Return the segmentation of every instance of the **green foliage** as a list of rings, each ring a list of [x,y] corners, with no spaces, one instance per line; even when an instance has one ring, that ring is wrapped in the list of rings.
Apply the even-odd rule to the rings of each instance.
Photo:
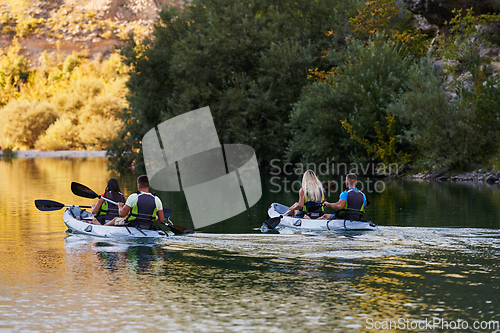
[[[13,146],[17,148],[33,148],[37,139],[56,119],[56,113],[52,105],[46,102],[30,101],[23,101],[13,100],[0,110],[0,119],[2,119],[2,125],[0,128],[0,145],[5,146]]]
[[[347,120],[341,121],[343,128],[349,133],[350,137],[362,145],[366,149],[369,154],[382,163],[381,169],[377,171],[382,174],[393,171],[397,174],[400,171],[410,162],[410,157],[407,153],[400,151],[396,152],[396,146],[399,141],[395,134],[396,119],[394,115],[388,114],[385,118],[387,122],[387,128],[385,132],[381,129],[379,121],[376,121],[373,126],[376,134],[376,141],[373,143],[367,139],[359,137]],[[398,165],[398,169],[391,170],[391,165]]]
[[[407,139],[419,150],[418,164],[425,169],[458,168],[473,161],[478,152],[481,133],[475,132],[474,111],[473,106],[458,100],[450,101],[449,97],[443,88],[441,79],[434,71],[432,65],[428,60],[424,59],[411,67],[407,89],[403,92],[398,100],[391,105],[388,109],[409,125],[405,133]]]
[[[287,153],[287,159],[293,161],[302,160],[306,162],[316,162],[320,163],[324,162],[326,157],[338,161],[347,157],[346,152],[356,149],[348,141],[349,137],[346,132],[342,129],[340,122],[343,116],[342,112],[347,106],[350,101],[343,101],[343,97],[333,86],[321,81],[318,81],[305,88],[300,99],[294,106],[288,126],[292,133],[293,140],[291,140]]]
[[[130,39],[122,52],[133,69],[128,85],[129,91],[130,115],[136,122],[129,122],[124,134],[133,141],[132,146],[134,150],[140,149],[140,139],[152,127],[174,116],[205,106],[210,106],[221,142],[228,143],[232,142],[245,143],[254,147],[261,163],[283,156],[290,136],[286,125],[291,107],[298,99],[302,87],[307,84],[307,69],[321,66],[325,61],[321,51],[331,46],[332,38],[326,35],[329,30],[343,31],[347,11],[353,14],[352,1],[323,0],[311,2],[291,2],[279,0],[268,1],[218,0],[201,1],[195,0],[185,7],[183,11],[173,8],[163,10],[160,14],[161,21],[157,24],[153,39],[141,44]],[[125,139],[126,143],[116,145],[116,155],[125,150],[130,141]]]
[[[476,126],[475,132],[480,133],[479,137],[480,139],[480,156],[484,157],[488,157],[499,153],[498,143],[500,139],[500,93],[499,80],[494,77],[489,77],[486,81],[479,95],[476,100],[475,122]]]
[[[350,17],[349,21],[352,26],[352,37],[361,40],[368,40],[382,34],[387,40],[391,40],[398,45],[403,47],[407,55],[418,57],[425,55],[429,47],[429,43],[426,36],[413,27],[411,14],[403,3],[397,3],[393,0],[373,0],[365,3],[363,10],[358,10],[358,14],[354,17]]]
[[[478,15],[474,15],[472,8],[466,10],[466,16],[462,16],[462,10],[454,11],[456,15],[448,24],[450,28],[450,35],[440,35],[437,49],[433,51],[436,55],[444,60],[443,64],[446,74],[458,75],[468,71],[472,73],[473,77],[473,81],[482,82],[479,76],[482,75],[481,67],[489,62],[489,57],[482,55],[480,50],[485,46],[494,46],[491,42],[492,36],[487,32],[486,25],[500,21],[500,14],[492,15],[488,14]]]
[[[68,56],[67,56],[62,65],[62,72],[70,74],[73,70],[76,67],[83,63],[85,59],[84,55],[80,53],[73,51],[72,55]]]
[[[1,158],[9,160],[10,159],[16,157],[16,152],[14,151],[12,146],[10,146],[2,149],[0,156]]]
[[[324,162],[326,156],[342,161],[353,161],[360,162],[367,161],[365,149],[355,141],[350,138],[342,127],[341,120],[347,120],[358,137],[367,139],[370,145],[377,143],[377,133],[373,126],[377,121],[382,126],[387,126],[386,113],[386,108],[406,84],[408,65],[406,59],[402,57],[392,42],[384,41],[373,41],[367,44],[351,40],[347,50],[342,56],[343,61],[328,77],[324,82],[316,82],[312,86],[305,88],[299,102],[295,104],[291,119],[291,125],[294,136],[290,146],[288,157],[292,160],[300,159],[305,161],[319,163]],[[395,134],[399,134],[400,128],[395,128]],[[336,53],[329,56],[338,56]]]
[[[475,15],[470,8],[464,16],[461,10],[456,12],[456,16],[448,23],[450,32],[439,37],[437,47],[432,53],[440,59],[439,65],[443,68],[443,74],[447,76],[446,83],[433,71],[432,66],[427,60],[413,66],[410,75],[411,79],[405,91],[401,93],[400,99],[389,108],[407,124],[406,137],[417,150],[416,164],[426,170],[439,168],[456,169],[466,168],[471,162],[482,163],[499,151],[497,147],[500,131],[500,122],[498,112],[499,93],[498,80],[494,77],[488,65],[490,58],[482,54],[483,48],[492,46],[492,36],[487,29],[487,25],[500,20],[500,15]]]

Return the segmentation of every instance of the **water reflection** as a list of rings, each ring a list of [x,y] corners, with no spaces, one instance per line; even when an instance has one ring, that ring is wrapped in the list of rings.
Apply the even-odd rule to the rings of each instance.
[[[194,235],[166,238],[153,243],[115,241],[65,233],[61,211],[44,213],[36,210],[32,201],[42,198],[68,203],[90,204],[94,201],[73,196],[68,185],[73,181],[80,182],[99,192],[110,176],[104,159],[71,160],[45,159],[0,161],[0,172],[0,253],[0,331],[98,331],[142,332],[167,331],[210,332],[217,331],[330,332],[336,330],[344,332],[366,331],[367,320],[440,318],[450,320],[500,320],[499,278],[500,233],[498,229],[498,188],[481,185],[388,182],[384,193],[373,194],[367,217],[381,225],[379,230],[371,232],[324,232],[301,234],[264,234],[252,229],[261,227],[269,202],[294,202],[296,193],[271,193],[264,183],[264,196],[257,205],[247,212],[228,221],[206,228]],[[189,216],[182,215],[184,198],[160,192],[162,199],[174,209],[173,222],[189,227]],[[127,195],[135,190],[135,177],[121,176],[120,183]]]

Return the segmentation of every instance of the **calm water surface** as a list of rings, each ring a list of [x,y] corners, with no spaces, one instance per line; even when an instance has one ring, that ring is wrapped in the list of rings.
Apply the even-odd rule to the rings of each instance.
[[[109,177],[116,176],[127,196],[135,190],[135,177],[113,175],[107,171],[106,159],[49,159],[0,161],[0,332],[152,332],[161,331],[184,332],[335,332],[383,331],[388,332],[418,331],[483,332],[500,331],[500,272],[498,259],[500,254],[500,188],[484,184],[386,182],[383,193],[369,193],[372,203],[366,215],[381,226],[378,231],[361,233],[342,232],[296,234],[282,230],[280,234],[263,234],[257,229],[265,219],[268,205],[274,201],[292,204],[298,195],[276,190],[276,179],[263,179],[263,196],[257,205],[239,216],[198,231],[196,235],[171,237],[151,244],[104,240],[69,234],[62,220],[62,211],[40,212],[33,206],[34,199],[51,199],[67,204],[92,204],[93,200],[77,197],[70,192],[71,180],[82,183],[101,193]],[[159,193],[166,207],[174,208],[173,223],[192,228],[184,197],[178,193]],[[329,201],[337,201],[338,192],[330,195]]]

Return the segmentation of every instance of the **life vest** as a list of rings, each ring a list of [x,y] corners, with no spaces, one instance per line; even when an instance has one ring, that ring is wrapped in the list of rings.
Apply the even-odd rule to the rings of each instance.
[[[102,204],[96,215],[97,216],[105,216],[105,220],[110,220],[114,218],[115,217],[119,216],[118,210],[118,206],[113,204],[109,203],[105,200]],[[110,192],[103,194],[102,197],[112,200],[116,202],[125,202],[125,199],[122,193],[115,194],[115,193]]]
[[[136,226],[140,227],[144,229],[149,229],[152,225],[155,220],[157,212],[155,197],[153,194],[146,193],[137,191],[138,199],[136,204],[131,210],[126,220],[128,221],[130,226]]]
[[[325,211],[323,204],[324,200],[325,201],[323,193],[322,196],[321,202],[312,201],[309,199],[307,191],[306,190],[304,204],[301,210],[312,218],[317,218],[323,215]],[[320,190],[321,192],[321,187]]]
[[[338,218],[343,219],[341,218],[357,220],[362,219],[365,206],[365,201],[363,193],[359,190],[349,189],[348,191],[348,195],[346,203],[342,209],[338,211]]]

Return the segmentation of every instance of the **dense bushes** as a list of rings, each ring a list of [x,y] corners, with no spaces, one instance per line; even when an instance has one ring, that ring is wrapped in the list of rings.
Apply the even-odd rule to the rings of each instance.
[[[393,43],[380,40],[366,44],[352,40],[343,54],[343,59],[331,74],[327,75],[325,80],[316,82],[310,87],[305,88],[300,100],[295,104],[290,125],[294,133],[289,152],[289,160],[305,159],[309,162],[322,163],[326,157],[342,162],[365,162],[370,158],[363,147],[350,137],[340,122],[346,120],[360,138],[366,138],[372,143],[375,139],[377,134],[373,125],[378,122],[387,127],[386,114],[386,109],[406,83],[408,68],[407,60],[398,52],[398,48]]]
[[[351,36],[346,49],[337,54],[329,55],[343,59],[336,66],[314,74],[318,81],[305,88],[299,101],[295,104],[291,124],[294,135],[289,151],[289,159],[294,160],[304,160],[320,163],[327,157],[342,161],[365,162],[370,156],[379,162],[406,164],[410,159],[415,170],[452,169],[463,169],[474,163],[488,164],[492,156],[499,153],[497,144],[500,132],[500,115],[498,109],[500,90],[498,79],[488,65],[489,58],[481,55],[482,48],[492,44],[487,41],[493,39],[481,25],[500,20],[498,15],[483,15],[474,17],[469,10],[464,18],[459,11],[456,18],[451,21],[451,34],[441,38],[437,48],[431,49],[430,56],[422,56],[422,49],[428,45],[419,33],[408,30],[404,33],[412,38],[401,44],[401,34],[391,28],[395,8],[390,0],[377,0],[367,3],[365,9],[373,13],[359,12],[358,16],[352,20],[355,39]],[[370,18],[376,13],[379,20],[375,24],[364,26],[362,17]]]
[[[181,11],[174,9],[163,9],[152,40],[139,46],[133,39],[123,51],[127,62],[133,69],[128,85],[129,89],[130,116],[139,122],[130,121],[124,133],[130,133],[112,148],[117,156],[122,156],[123,151],[140,150],[140,138],[152,127],[174,116],[205,106],[210,106],[221,142],[228,143],[235,142],[250,144],[256,151],[262,166],[266,166],[270,159],[283,157],[291,135],[286,127],[292,105],[300,98],[301,88],[307,84],[307,69],[326,66],[323,49],[342,44],[345,26],[345,18],[355,14],[354,2],[341,2],[330,0],[291,2],[280,0],[266,1],[222,0],[194,1]],[[338,33],[326,35],[331,30]]]
[[[18,82],[12,89],[2,89],[5,107],[0,109],[0,115],[5,122],[0,128],[0,145],[5,147],[24,148],[35,148],[45,150],[76,149],[105,149],[123,128],[122,111],[127,105],[125,98],[125,85],[127,69],[115,53],[107,60],[96,59],[92,61],[82,54],[74,53],[59,62],[45,54],[42,66],[30,71],[27,78]],[[26,59],[14,52],[20,50],[10,48],[2,57],[6,65],[0,68],[0,74],[14,72],[20,63],[27,63]],[[3,76],[11,79],[7,82],[12,86],[12,77],[18,77],[11,74]],[[17,55],[18,62],[9,61]]]
[[[120,168],[141,167],[141,140],[144,134],[157,124],[183,113],[210,105],[221,143],[246,143],[254,148],[263,170],[275,159],[323,163],[327,158],[339,162],[358,162],[411,163],[417,170],[466,168],[472,163],[485,162],[500,155],[497,143],[500,136],[500,86],[494,69],[484,51],[499,35],[485,28],[487,24],[500,21],[499,15],[474,15],[471,10],[450,21],[449,33],[438,38],[432,47],[428,38],[413,28],[412,16],[401,3],[393,0],[288,2],[284,0],[194,0],[183,8],[165,8],[161,13],[152,38],[142,42],[130,37],[120,51],[124,62],[115,54],[108,60],[97,59],[90,61],[85,55],[76,53],[58,61],[43,54],[40,68],[32,69],[14,46],[0,55],[0,113],[7,115],[23,112],[28,120],[31,113],[42,108],[48,110],[39,125],[33,128],[29,137],[22,137],[11,127],[0,128],[0,145],[47,149],[101,149],[109,146],[113,165]],[[4,24],[11,24],[8,17],[3,17]]]
[[[2,125],[0,128],[0,139],[2,139],[1,146],[10,147],[8,146],[22,145],[28,147],[33,147],[38,137],[44,133],[50,125],[56,121],[56,113],[54,108],[50,103],[34,101],[12,100],[7,106],[0,110],[0,119],[2,119]]]
[[[454,25],[448,38],[441,39],[436,52],[428,54],[430,43],[424,35],[413,28],[411,15],[401,4],[391,0],[375,0],[352,7],[353,1],[323,1],[295,3],[280,0],[248,2],[244,1],[211,0],[202,2],[194,1],[182,11],[175,9],[164,9],[152,40],[137,44],[132,38],[122,50],[126,63],[133,69],[128,83],[130,108],[126,113],[126,127],[111,148],[116,165],[141,164],[140,138],[152,127],[172,117],[203,106],[210,106],[221,141],[245,143],[255,148],[263,170],[273,158],[320,163],[328,159],[340,162],[378,162],[406,164],[410,161],[416,169],[458,168],[496,153],[494,142],[498,139],[498,114],[490,110],[498,99],[498,87],[479,59],[474,72],[469,65],[449,82],[441,75],[449,75],[451,71],[440,71],[435,62],[440,57],[441,68],[464,62],[463,52],[456,50],[462,32],[466,41],[475,41],[467,48],[477,52],[476,33],[481,21],[459,16],[450,23]],[[495,18],[491,15],[486,17],[490,23]]]

